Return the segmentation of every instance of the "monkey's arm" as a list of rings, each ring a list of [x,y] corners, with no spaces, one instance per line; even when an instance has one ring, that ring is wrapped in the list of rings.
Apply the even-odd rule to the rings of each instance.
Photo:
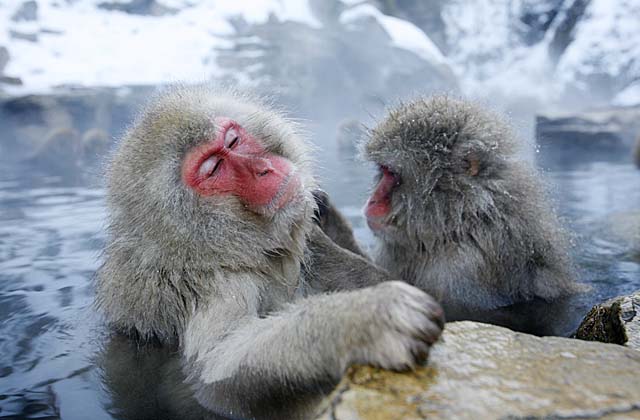
[[[331,202],[327,193],[321,190],[315,190],[313,194],[318,207],[316,214],[316,219],[318,224],[328,237],[341,247],[346,249],[367,259],[370,258],[359,246],[354,236],[350,225],[346,219]]]
[[[335,385],[346,368],[353,364],[371,364],[392,369],[408,369],[426,357],[429,347],[439,336],[443,325],[442,312],[438,305],[427,295],[402,282],[388,282],[378,286],[361,290],[310,297],[289,305],[282,310],[264,317],[259,314],[259,287],[248,291],[246,279],[242,279],[244,287],[227,287],[223,294],[199,308],[187,325],[183,338],[183,347],[186,372],[191,381],[199,402],[216,413],[245,417],[286,402],[288,407],[298,397],[320,395]]]
[[[303,274],[305,279],[314,290],[323,291],[334,291],[356,289],[374,285],[392,279],[389,273],[362,256],[340,247],[317,226],[314,226],[307,240],[307,255],[306,262],[303,267]]]

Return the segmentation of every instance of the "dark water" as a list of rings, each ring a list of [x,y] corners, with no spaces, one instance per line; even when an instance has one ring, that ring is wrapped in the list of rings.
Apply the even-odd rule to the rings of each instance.
[[[32,168],[5,162],[0,170],[0,418],[40,418],[91,419],[112,418],[114,402],[94,361],[107,335],[92,308],[91,280],[99,261],[99,254],[104,238],[103,225],[105,216],[103,190],[84,186],[69,186],[63,179],[34,173]],[[627,162],[579,164],[570,170],[546,172],[559,211],[574,234],[574,251],[583,281],[593,284],[594,291],[575,305],[576,321],[593,304],[612,296],[627,293],[640,288],[640,265],[629,252],[624,239],[610,234],[609,225],[620,215],[640,211],[640,171]],[[353,158],[353,152],[340,152],[334,146],[318,150],[323,185],[352,222],[359,240],[370,245],[373,241],[360,214],[371,178],[370,169]]]
[[[100,385],[97,381],[92,360],[101,337],[98,320],[91,307],[93,298],[90,281],[97,266],[99,251],[102,246],[102,225],[104,218],[103,195],[101,191],[83,187],[64,187],[56,178],[32,177],[25,168],[10,167],[5,163],[0,174],[0,419],[14,414],[18,418],[88,418],[86,413],[91,413],[91,418],[109,418],[102,408]]]

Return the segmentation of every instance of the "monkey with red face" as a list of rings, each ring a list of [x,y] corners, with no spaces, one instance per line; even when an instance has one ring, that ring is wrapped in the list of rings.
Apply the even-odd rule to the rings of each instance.
[[[585,289],[576,283],[565,234],[549,205],[535,171],[515,156],[518,144],[505,123],[495,115],[471,103],[442,96],[437,96],[400,105],[372,130],[364,148],[365,157],[378,165],[379,173],[373,192],[364,208],[367,222],[380,241],[374,260],[390,272],[429,293],[443,304],[448,320],[469,319],[495,323],[535,334],[566,334],[572,327],[561,323],[563,304],[553,305]]]
[[[339,248],[313,223],[315,181],[310,172],[307,147],[290,123],[258,99],[231,91],[199,86],[171,88],[150,104],[118,145],[108,168],[109,233],[104,262],[97,276],[97,303],[116,330],[177,348],[181,355],[183,371],[198,403],[215,412],[236,417],[263,416],[260,407],[266,402],[293,400],[302,394],[317,394],[333,386],[347,367],[360,362],[392,369],[409,369],[424,358],[443,327],[442,310],[427,294],[402,282],[390,281],[389,275],[360,256]]]

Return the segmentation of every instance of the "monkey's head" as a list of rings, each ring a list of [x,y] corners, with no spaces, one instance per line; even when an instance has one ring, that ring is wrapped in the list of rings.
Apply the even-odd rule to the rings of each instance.
[[[370,131],[370,136],[364,147],[364,157],[378,166],[376,185],[365,207],[365,213],[369,225],[376,234],[392,240],[406,238],[408,234],[412,241],[423,232],[437,235],[463,228],[462,218],[481,217],[483,212],[493,205],[494,190],[503,179],[508,159],[514,152],[515,144],[507,126],[493,115],[474,105],[444,96],[438,96],[401,105],[391,111],[385,120]]]
[[[119,144],[108,170],[108,202],[111,212],[111,233],[114,243],[126,243],[141,259],[185,262],[195,266],[220,266],[234,269],[259,266],[267,256],[285,252],[301,252],[314,209],[314,201],[310,192],[315,184],[308,167],[307,146],[297,134],[293,125],[258,99],[227,90],[219,90],[202,85],[191,87],[175,87],[158,96],[139,117]]]

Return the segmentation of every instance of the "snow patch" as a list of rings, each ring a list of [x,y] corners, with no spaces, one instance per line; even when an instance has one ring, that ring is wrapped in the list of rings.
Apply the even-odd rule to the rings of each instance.
[[[612,101],[613,105],[622,106],[629,106],[640,105],[640,80],[632,84],[617,94]]]
[[[574,39],[563,55],[558,65],[558,74],[566,82],[579,82],[580,76],[594,74],[607,74],[613,77],[619,76],[624,72],[630,72],[640,75],[640,3],[636,0],[592,0],[586,11],[586,18],[579,23],[575,30]]]
[[[347,25],[363,18],[371,17],[376,19],[381,25],[390,37],[394,46],[411,51],[430,63],[448,65],[448,61],[439,49],[427,35],[419,28],[410,22],[394,17],[386,15],[372,5],[367,4],[363,4],[344,11],[340,17],[340,22]]]
[[[55,0],[38,0],[38,20],[33,22],[13,22],[10,18],[15,10],[10,7],[0,7],[0,35],[0,45],[7,46],[11,58],[5,70],[5,74],[19,76],[25,85],[6,89],[14,93],[46,91],[57,85],[114,86],[130,84],[156,84],[177,81],[203,81],[221,73],[215,62],[215,49],[229,46],[229,37],[235,33],[229,19],[242,18],[248,23],[261,23],[272,17],[282,21],[298,21],[314,27],[322,26],[314,17],[306,2],[294,0],[252,0],[251,4],[235,0],[210,0],[195,2],[177,0],[163,1],[163,5],[176,9],[178,13],[155,17],[106,10],[96,7],[102,0],[88,0],[68,3]],[[35,35],[39,38],[34,42],[10,37],[11,31]]]
[[[636,0],[592,0],[572,33],[572,40],[557,63],[553,63],[549,55],[550,43],[572,1],[565,1],[544,37],[534,45],[527,45],[522,36],[522,23],[518,20],[524,11],[536,10],[535,2],[526,0],[479,0],[472,2],[461,0],[453,0],[446,3],[443,10],[448,46],[447,57],[460,81],[464,92],[475,96],[488,97],[494,92],[504,97],[517,96],[533,98],[543,103],[558,102],[568,99],[574,87],[586,93],[596,90],[597,86],[587,85],[588,76],[605,76],[610,79],[614,90],[618,82],[623,87],[630,75],[640,75],[640,3]],[[623,96],[625,101],[631,95],[636,90],[631,90]],[[546,10],[550,4],[542,3],[539,10]]]

